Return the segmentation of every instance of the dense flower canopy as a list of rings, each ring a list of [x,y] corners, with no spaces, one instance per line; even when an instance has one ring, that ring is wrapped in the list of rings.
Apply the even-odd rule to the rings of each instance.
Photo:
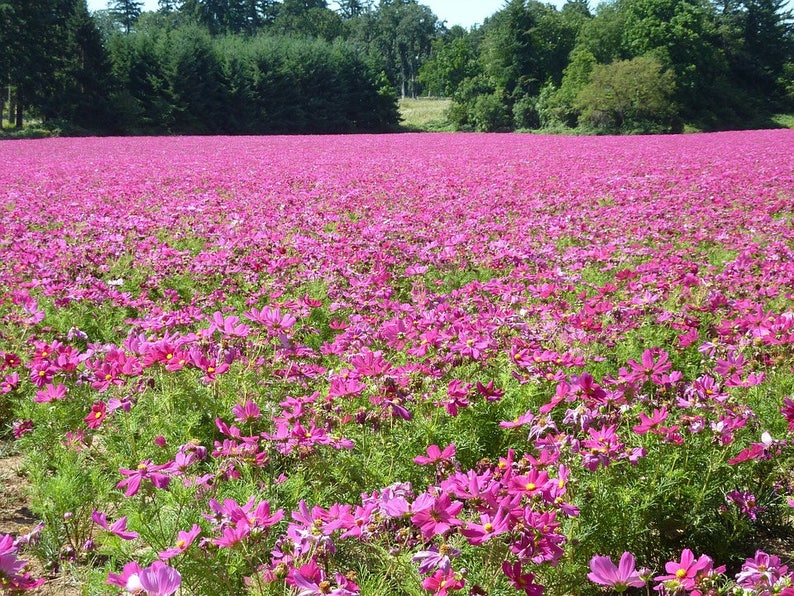
[[[42,140],[0,145],[0,282],[5,290],[0,319],[0,391],[15,402],[5,419],[22,448],[39,454],[40,477],[69,472],[90,482],[84,513],[60,511],[50,541],[91,529],[112,561],[111,585],[124,588],[131,577],[152,593],[168,594],[187,583],[203,594],[219,589],[210,572],[239,587],[281,582],[301,594],[366,592],[368,565],[385,560],[383,571],[411,568],[415,585],[438,595],[497,580],[527,594],[543,594],[542,579],[572,551],[580,561],[575,573],[613,587],[640,586],[636,563],[658,579],[691,591],[723,572],[714,552],[696,559],[684,540],[707,540],[716,523],[750,532],[765,516],[786,509],[794,491],[784,467],[791,455],[794,324],[794,135],[787,130],[678,137],[590,138],[473,135]],[[691,515],[705,526],[671,527],[677,516]],[[739,581],[756,586],[761,580],[745,569]],[[709,466],[707,475],[689,475],[684,467]],[[773,579],[782,590],[791,579],[783,570]],[[720,547],[719,537],[693,551]]]

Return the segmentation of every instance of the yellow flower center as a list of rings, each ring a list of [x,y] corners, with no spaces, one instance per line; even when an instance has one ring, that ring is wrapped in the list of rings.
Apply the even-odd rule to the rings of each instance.
[[[684,570],[683,568],[676,571],[675,575],[678,579],[682,579],[686,577],[687,573],[685,568]]]
[[[180,550],[186,547],[186,541],[181,539],[177,541],[176,546]]]
[[[529,482],[525,485],[525,489],[528,491],[531,491],[537,489],[536,484],[532,483],[533,482]]]
[[[484,524],[483,528],[485,531],[486,532],[492,532],[494,528],[492,523],[487,523],[485,524]]]

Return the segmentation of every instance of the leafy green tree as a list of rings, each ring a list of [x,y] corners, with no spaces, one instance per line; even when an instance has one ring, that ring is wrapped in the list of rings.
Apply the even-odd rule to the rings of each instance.
[[[577,39],[577,47],[591,54],[598,63],[609,63],[615,60],[626,59],[632,57],[624,44],[623,36],[626,26],[626,13],[623,9],[623,5],[616,1],[600,5],[595,15],[591,20],[585,21]]]
[[[374,35],[370,38],[372,46],[383,55],[388,66],[391,79],[398,88],[402,97],[417,95],[419,91],[417,78],[421,64],[430,54],[433,41],[439,33],[438,19],[427,6],[421,5],[414,0],[382,0],[373,20]]]
[[[697,119],[714,108],[724,94],[723,83],[727,74],[727,64],[723,54],[719,49],[716,22],[712,8],[705,0],[619,0],[625,19],[623,42],[630,56],[634,57],[652,53],[666,66],[674,70],[677,86],[676,97],[688,119]]]
[[[344,35],[345,28],[343,19],[339,14],[327,7],[325,1],[313,2],[302,0],[288,0],[278,8],[276,17],[273,23],[273,31],[283,34],[292,34],[331,41]]]
[[[672,71],[666,70],[662,62],[652,56],[642,56],[627,60],[617,61],[607,65],[596,65],[593,69],[590,81],[577,95],[573,106],[581,112],[581,119],[593,127],[612,131],[627,130],[637,130],[648,131],[668,128],[676,110],[673,99],[675,88],[675,77]]]
[[[558,89],[552,84],[543,89],[541,93],[542,99],[538,106],[540,124],[544,126],[564,125],[575,128],[578,120],[579,112],[575,106],[576,99],[582,89],[589,84],[593,70],[597,63],[595,56],[586,47],[578,47],[572,51],[569,64],[564,68],[562,83]]]
[[[184,0],[181,7],[180,13],[191,18],[208,29],[212,36],[230,33],[235,34],[240,33],[252,35],[272,22],[280,5],[274,0]]]
[[[422,85],[425,94],[433,96],[452,96],[463,80],[476,74],[478,70],[477,57],[468,33],[449,40],[442,38],[433,41],[430,57],[421,65],[418,80]]]
[[[536,75],[536,63],[538,56],[533,47],[532,31],[537,23],[536,14],[526,8],[524,0],[509,0],[504,8],[498,12],[483,26],[484,34],[480,56],[484,73],[493,80],[498,88],[505,90],[508,96],[531,93],[532,87],[538,83]]]

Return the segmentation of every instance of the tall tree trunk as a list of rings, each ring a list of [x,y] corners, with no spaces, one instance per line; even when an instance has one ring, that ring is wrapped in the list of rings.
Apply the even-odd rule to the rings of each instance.
[[[23,126],[23,105],[22,86],[17,84],[16,103],[15,127],[20,130]]]

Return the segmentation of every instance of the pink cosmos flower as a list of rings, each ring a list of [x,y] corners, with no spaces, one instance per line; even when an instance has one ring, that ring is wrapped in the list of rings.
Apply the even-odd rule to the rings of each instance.
[[[237,404],[232,408],[232,412],[235,416],[235,422],[244,423],[253,422],[261,417],[261,412],[257,404],[247,399],[243,404]]]
[[[638,572],[635,568],[635,560],[633,555],[629,552],[624,552],[617,567],[608,556],[601,556],[597,555],[592,558],[590,562],[591,571],[587,576],[592,582],[610,587],[619,593],[623,592],[629,587],[640,587],[644,586],[646,582],[640,576]]]
[[[177,590],[181,584],[181,575],[177,570],[159,561],[154,561],[152,565],[140,571],[138,577],[140,585],[146,592],[147,596],[169,596]]]
[[[45,583],[45,578],[33,579],[25,570],[28,564],[26,561],[17,558],[17,554],[18,550],[17,543],[11,535],[5,534],[0,537],[0,589],[9,593],[15,593],[34,589]]]
[[[449,461],[455,454],[455,446],[454,443],[449,445],[442,450],[435,444],[429,446],[426,451],[428,456],[417,456],[412,460],[419,465],[427,465],[443,461]]]
[[[313,559],[309,563],[302,566],[298,569],[293,569],[290,574],[290,578],[293,584],[300,589],[297,596],[358,596],[359,589],[357,585],[340,574],[335,574],[336,585],[332,584],[321,569]]]
[[[195,539],[200,533],[201,529],[198,525],[194,524],[188,532],[182,531],[178,531],[178,538],[175,546],[159,553],[160,560],[167,560],[183,553],[193,543]]]
[[[456,558],[460,555],[461,551],[453,548],[446,543],[439,546],[433,545],[427,550],[418,551],[412,558],[412,562],[419,562],[419,573],[426,574],[436,570],[448,571],[451,567],[451,559]]]
[[[107,404],[103,401],[99,401],[94,403],[88,415],[84,419],[87,426],[93,430],[100,427],[107,414]]]
[[[453,527],[462,524],[455,516],[463,509],[463,503],[458,501],[452,501],[447,493],[442,493],[437,497],[427,493],[422,493],[412,505],[414,514],[411,518],[411,522],[420,529],[424,538],[431,538],[435,535],[440,535],[446,533]]]
[[[169,485],[170,479],[163,471],[171,471],[173,461],[165,464],[155,465],[151,464],[151,460],[147,459],[140,463],[135,470],[122,468],[118,470],[125,478],[116,485],[116,488],[126,487],[125,496],[130,497],[136,494],[139,490],[143,480],[148,480],[157,488],[164,489]]]
[[[47,384],[43,390],[39,390],[36,394],[34,401],[38,403],[46,403],[51,401],[64,399],[67,393],[67,389],[65,385],[61,384],[54,385],[52,384]]]
[[[209,330],[209,334],[213,334],[216,330],[226,337],[247,337],[250,332],[250,327],[240,322],[239,317],[231,315],[225,318],[221,312],[217,311],[213,313]]]
[[[510,517],[508,512],[505,508],[500,507],[494,516],[487,513],[481,514],[480,524],[476,524],[472,522],[465,523],[460,531],[467,539],[470,544],[474,545],[478,545],[488,541],[493,537],[510,531]]]
[[[111,525],[109,525],[106,514],[98,511],[94,510],[91,516],[93,521],[98,525],[107,531],[119,537],[124,540],[132,540],[138,538],[139,533],[127,530],[127,517],[123,516]]]
[[[765,508],[758,505],[755,497],[753,494],[746,491],[733,490],[726,494],[726,501],[735,504],[739,509],[741,513],[746,515],[752,520],[756,520],[758,513],[764,512]]]
[[[747,590],[751,590],[755,593],[768,593],[787,574],[788,570],[787,565],[781,565],[779,557],[758,550],[753,558],[746,559],[741,570],[736,577],[736,584]]]
[[[671,367],[667,353],[659,348],[652,350],[645,350],[642,355],[639,363],[633,360],[629,360],[628,363],[632,370],[625,378],[630,381],[642,383],[649,380],[655,384],[662,384],[662,374],[669,370]]]
[[[503,572],[510,582],[512,586],[518,590],[523,590],[527,596],[542,596],[544,593],[544,586],[534,583],[534,573],[522,573],[522,565],[520,561],[512,564],[505,560],[502,565]]]
[[[667,575],[658,576],[654,578],[657,581],[666,582],[671,582],[672,586],[690,591],[695,588],[695,579],[699,572],[704,571],[708,571],[712,565],[712,559],[705,554],[696,560],[692,551],[686,548],[682,552],[680,561],[670,561],[665,564],[665,568]]]
[[[633,431],[639,434],[644,434],[654,429],[667,419],[668,415],[666,408],[659,409],[655,408],[651,417],[648,417],[644,412],[639,412],[640,424],[633,427]]]
[[[28,433],[33,431],[34,425],[32,420],[17,420],[12,423],[12,433],[15,439],[19,439],[24,435]]]
[[[465,584],[465,580],[457,578],[451,568],[445,571],[439,569],[431,576],[422,581],[422,585],[424,589],[430,592],[435,596],[446,596],[449,591],[459,590],[463,588]]]
[[[280,308],[274,308],[266,306],[259,310],[253,308],[242,314],[250,320],[266,327],[269,332],[277,334],[282,331],[290,328],[296,323],[297,319],[289,313],[282,314]]]
[[[505,428],[517,428],[522,426],[531,424],[534,422],[535,418],[534,414],[529,410],[522,415],[517,417],[511,421],[501,421],[499,424],[500,427]]]
[[[780,410],[782,414],[785,418],[788,424],[788,430],[794,432],[794,399],[787,397],[783,401],[783,405]]]

